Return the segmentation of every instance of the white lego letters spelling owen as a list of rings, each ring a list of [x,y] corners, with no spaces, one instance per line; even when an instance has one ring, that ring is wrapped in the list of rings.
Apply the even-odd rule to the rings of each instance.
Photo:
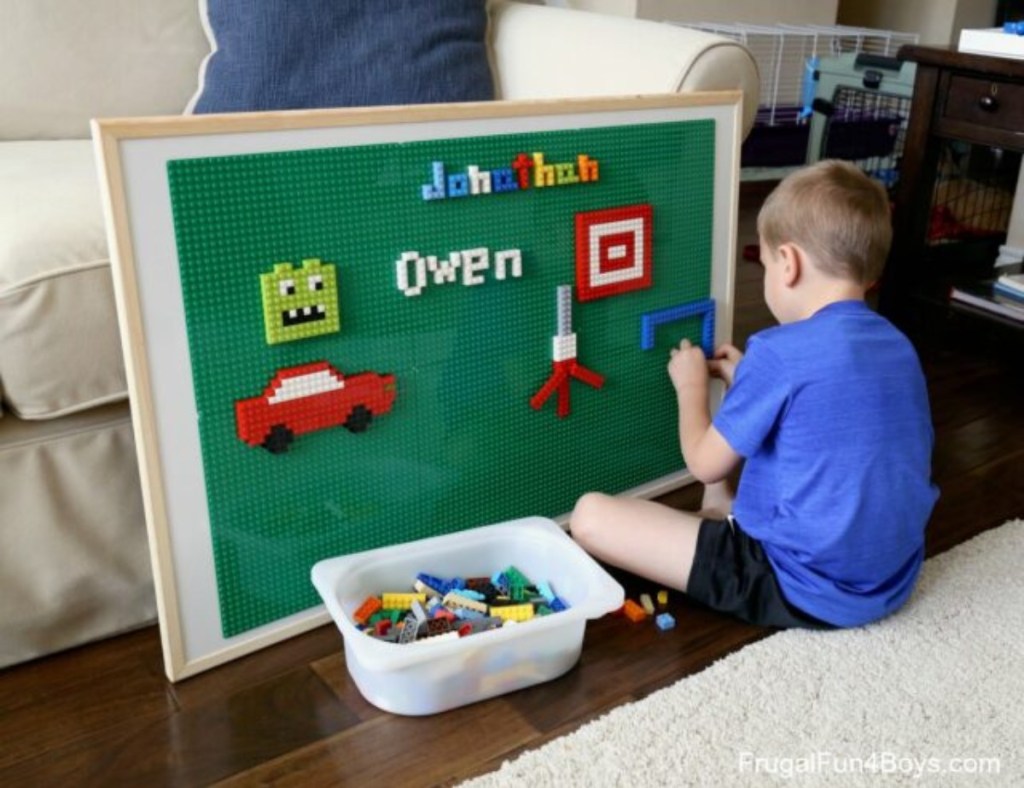
[[[520,278],[522,274],[522,258],[520,249],[499,250],[493,255],[493,269],[490,250],[484,247],[450,252],[446,259],[431,255],[424,256],[416,251],[404,251],[395,262],[397,287],[406,297],[419,296],[429,284],[440,285],[457,282],[461,270],[461,281],[464,286],[476,286],[488,280],[484,273],[492,269],[494,278],[500,281],[510,278]]]

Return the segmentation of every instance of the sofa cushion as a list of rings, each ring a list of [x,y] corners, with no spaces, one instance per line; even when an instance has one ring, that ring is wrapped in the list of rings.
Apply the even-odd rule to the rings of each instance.
[[[196,113],[489,100],[494,94],[486,43],[487,19],[486,0],[264,0],[201,0],[200,8],[213,51],[202,64],[200,89],[190,106]]]
[[[148,623],[155,618],[156,610],[148,552],[145,521],[129,406],[121,402],[48,422],[27,423],[10,416],[0,420],[0,633],[0,668]]]
[[[37,142],[0,142],[0,297],[0,382],[6,407],[25,419],[48,419],[127,397],[105,234],[91,143],[83,140]]]
[[[88,138],[90,117],[100,117],[181,113],[195,89],[199,65],[209,50],[199,18],[197,0],[0,0],[0,74],[6,75],[0,81],[0,139]]]

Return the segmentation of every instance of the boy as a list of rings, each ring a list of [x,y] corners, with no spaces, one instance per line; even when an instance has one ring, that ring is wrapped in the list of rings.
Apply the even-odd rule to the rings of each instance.
[[[719,347],[710,362],[685,339],[673,352],[667,369],[678,398],[680,443],[688,470],[706,486],[702,512],[690,515],[653,502],[588,493],[580,499],[570,520],[573,537],[599,559],[683,591],[710,607],[765,626],[821,628],[859,626],[899,609],[910,595],[924,557],[924,530],[938,494],[929,477],[933,437],[925,381],[910,341],[864,303],[865,292],[880,275],[892,240],[888,201],[884,189],[847,162],[824,161],[788,176],[768,197],[758,217],[765,301],[780,324],[750,337],[745,355],[730,345]],[[708,407],[708,374],[721,378],[728,388],[721,407],[712,421]],[[723,480],[745,459],[735,501]]]

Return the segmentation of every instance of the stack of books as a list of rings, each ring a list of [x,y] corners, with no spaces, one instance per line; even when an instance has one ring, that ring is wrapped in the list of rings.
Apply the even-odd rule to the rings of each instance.
[[[950,293],[951,299],[1010,319],[1024,324],[1024,273],[1006,273],[994,280],[954,286]]]

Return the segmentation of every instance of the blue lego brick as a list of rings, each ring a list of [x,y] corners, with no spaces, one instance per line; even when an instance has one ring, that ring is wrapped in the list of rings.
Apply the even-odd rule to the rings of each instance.
[[[442,594],[446,593],[441,587],[445,581],[441,578],[424,573],[419,573],[416,578],[419,581],[434,591]]]
[[[655,623],[660,630],[665,631],[674,628],[676,623],[674,617],[670,614],[668,612],[659,614],[655,618]]]
[[[701,346],[705,356],[710,358],[714,351],[715,319],[715,303],[713,299],[704,299],[649,312],[641,315],[641,334],[640,345],[642,350],[652,350],[655,345],[655,330],[658,326],[692,317],[702,317]]]

